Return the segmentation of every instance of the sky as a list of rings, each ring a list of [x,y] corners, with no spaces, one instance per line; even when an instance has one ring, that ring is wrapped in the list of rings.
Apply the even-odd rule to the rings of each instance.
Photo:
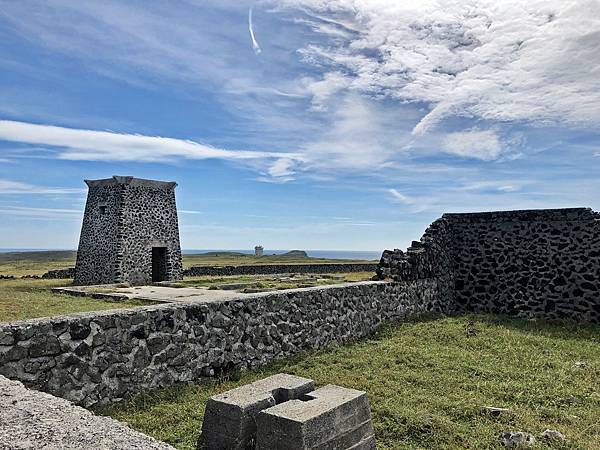
[[[0,0],[0,248],[76,248],[87,191],[83,180],[125,175],[176,182],[182,246],[186,249],[240,249],[262,244],[265,248],[367,250],[404,247],[444,212],[600,206],[600,0],[479,0],[475,1],[425,0],[218,0],[142,1]]]

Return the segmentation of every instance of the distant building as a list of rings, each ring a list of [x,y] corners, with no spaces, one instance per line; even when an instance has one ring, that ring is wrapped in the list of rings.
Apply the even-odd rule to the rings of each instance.
[[[109,179],[93,180],[84,180],[89,188],[78,250],[74,283],[80,285],[116,283],[145,284],[155,282],[182,279],[182,262],[175,195],[176,182],[155,181],[122,176],[115,176]]]
[[[264,253],[264,250],[262,246],[258,245],[254,247],[255,253],[255,257],[262,257]]]

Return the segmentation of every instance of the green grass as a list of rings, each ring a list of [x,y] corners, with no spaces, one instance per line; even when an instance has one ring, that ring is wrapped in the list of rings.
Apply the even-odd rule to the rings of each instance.
[[[76,252],[72,251],[41,251],[39,252],[20,252],[0,253],[0,275],[12,275],[18,277],[25,275],[41,275],[49,270],[71,267],[75,265]]]
[[[242,288],[235,290],[242,291],[247,288],[271,290],[290,289],[301,287],[321,286],[341,283],[372,280],[374,272],[352,272],[350,273],[314,274],[300,274],[294,277],[265,275],[247,275],[218,277],[214,276],[187,277],[183,280],[176,283],[176,286],[185,287],[212,287],[216,288],[220,285],[227,284],[245,284]]]
[[[306,257],[295,257],[276,255],[257,257],[251,255],[223,254],[219,256],[212,254],[188,254],[183,256],[183,264],[185,269],[191,266],[200,266],[251,265],[260,264],[258,265],[277,264],[307,264],[336,263],[346,263],[367,262],[372,263],[376,261],[337,259],[316,258]]]
[[[557,429],[568,437],[566,444],[549,447],[540,443],[536,448],[600,449],[600,327],[557,324],[481,316],[418,321],[387,328],[374,337],[346,346],[307,353],[295,358],[275,363],[261,371],[239,374],[202,386],[180,386],[153,392],[101,412],[128,423],[134,428],[182,449],[193,449],[200,430],[205,403],[210,396],[278,372],[285,372],[311,378],[319,385],[332,383],[368,392],[379,449],[482,449],[499,448],[498,436],[503,430],[526,431],[537,435],[547,428]],[[482,406],[510,407],[514,415],[495,419],[484,416],[479,411]],[[586,368],[572,368],[575,361],[585,361]]]
[[[17,279],[15,280],[0,280],[0,322],[6,322],[43,317],[48,317],[73,313],[105,310],[143,305],[148,303],[136,300],[115,302],[84,297],[77,297],[66,295],[59,295],[51,292],[51,288],[69,284],[71,280],[51,280]]]

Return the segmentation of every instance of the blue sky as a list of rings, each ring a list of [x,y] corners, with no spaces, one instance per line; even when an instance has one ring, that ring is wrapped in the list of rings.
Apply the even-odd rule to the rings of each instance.
[[[269,248],[375,250],[405,246],[443,212],[583,206],[600,209],[600,1],[412,1],[370,0],[168,1],[0,1],[0,248],[76,248],[86,193],[83,180],[122,175],[176,181],[183,248],[249,248],[258,242]]]

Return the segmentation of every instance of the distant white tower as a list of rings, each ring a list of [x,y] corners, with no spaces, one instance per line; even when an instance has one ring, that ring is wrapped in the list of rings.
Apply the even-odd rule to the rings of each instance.
[[[255,253],[255,257],[262,257],[263,255],[264,250],[262,246],[260,245],[258,245],[254,247]]]

